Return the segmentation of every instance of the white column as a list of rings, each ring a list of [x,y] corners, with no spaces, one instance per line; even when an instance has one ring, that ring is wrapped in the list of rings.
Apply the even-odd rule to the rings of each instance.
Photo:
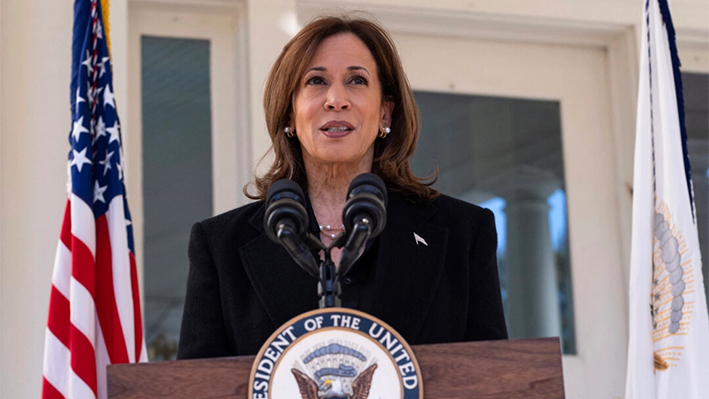
[[[560,310],[558,300],[558,282],[555,257],[552,246],[549,223],[549,206],[546,199],[560,186],[557,178],[550,173],[523,167],[504,177],[503,189],[500,193],[506,201],[507,233],[506,259],[508,279],[506,309],[510,338],[524,338],[560,336],[561,332]]]

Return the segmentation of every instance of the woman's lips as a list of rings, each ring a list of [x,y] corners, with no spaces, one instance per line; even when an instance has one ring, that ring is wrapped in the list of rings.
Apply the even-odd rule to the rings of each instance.
[[[354,126],[349,123],[345,121],[330,121],[320,127],[321,132],[328,137],[333,138],[338,138],[346,136],[354,130]]]

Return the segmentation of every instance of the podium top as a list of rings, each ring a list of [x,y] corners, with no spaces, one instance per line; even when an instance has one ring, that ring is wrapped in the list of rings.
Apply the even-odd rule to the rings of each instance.
[[[484,397],[488,399],[499,398],[564,398],[560,344],[558,338],[544,338],[540,339],[487,341],[412,346],[423,371],[425,394],[426,399],[446,398],[450,399]],[[112,399],[136,399],[160,397],[200,399],[212,397],[242,399],[247,398],[249,375],[254,356],[188,360],[135,364],[112,365],[108,367],[108,397]]]

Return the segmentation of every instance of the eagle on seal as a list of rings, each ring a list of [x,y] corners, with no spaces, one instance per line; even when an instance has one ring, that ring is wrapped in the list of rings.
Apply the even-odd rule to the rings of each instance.
[[[375,363],[359,374],[352,384],[351,392],[346,392],[340,379],[335,378],[325,380],[320,386],[313,380],[304,373],[294,368],[291,370],[297,382],[302,399],[320,399],[335,398],[358,399],[367,399],[368,397],[374,372],[378,365]]]

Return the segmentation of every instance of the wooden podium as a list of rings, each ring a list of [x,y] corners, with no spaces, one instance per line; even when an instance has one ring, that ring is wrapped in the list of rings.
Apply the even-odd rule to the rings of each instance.
[[[423,373],[424,394],[426,399],[444,398],[449,399],[483,397],[487,399],[500,398],[564,398],[560,344],[558,338],[490,341],[412,346]],[[108,397],[112,399],[173,398],[197,399],[202,398],[222,398],[247,399],[248,382],[253,356],[238,357],[158,362],[154,363],[112,365],[108,367]]]

